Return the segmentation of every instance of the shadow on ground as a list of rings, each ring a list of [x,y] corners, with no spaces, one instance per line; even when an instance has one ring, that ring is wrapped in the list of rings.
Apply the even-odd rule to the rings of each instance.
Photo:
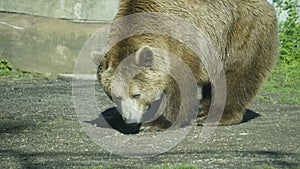
[[[249,109],[247,109],[244,115],[242,123],[245,123],[250,121],[256,118],[260,117],[260,114],[257,113]]]
[[[85,122],[90,124],[95,125],[98,127],[105,128],[112,128],[124,134],[135,134],[139,133],[141,125],[140,124],[136,126],[130,126],[126,124],[123,120],[121,115],[118,111],[117,108],[113,107],[114,108],[110,108],[105,111],[101,113],[97,119],[90,121],[85,121]],[[250,121],[260,116],[259,114],[249,109],[247,109],[244,115],[242,123],[245,123]]]
[[[108,166],[113,163],[115,168],[133,168],[128,164],[123,164],[112,162],[117,160],[126,161],[131,160],[136,162],[142,160],[144,167],[151,165],[155,161],[156,164],[160,165],[164,165],[163,156],[176,157],[180,151],[168,152],[162,155],[156,157],[140,159],[132,159],[115,155],[108,155],[107,153],[97,152],[80,152],[76,153],[72,152],[64,152],[48,151],[33,153],[29,153],[22,151],[16,151],[12,149],[2,150],[0,148],[0,154],[8,156],[12,156],[16,157],[18,161],[21,168],[62,168],[68,166],[78,167],[83,168],[88,168],[92,165],[97,166],[101,165]],[[273,159],[272,163],[283,168],[287,167],[291,168],[299,166],[295,161],[295,163],[281,160],[287,156],[296,156],[296,154],[291,153],[287,153],[275,151],[228,151],[227,153],[228,157],[222,157],[225,159],[230,158],[230,156],[237,156],[250,158],[254,156],[258,156],[265,157],[264,159],[256,159],[252,161],[252,164],[260,165],[262,162],[267,163],[267,159]],[[218,158],[220,151],[213,150],[207,151],[193,151],[187,152],[191,155],[195,155],[197,156],[206,154],[206,156],[202,156],[205,159],[209,160],[207,156],[212,157]],[[83,157],[90,159],[90,163],[87,163],[83,160],[78,160]],[[94,162],[98,160],[100,156],[102,160],[106,161],[101,164]],[[36,161],[37,158],[42,158],[49,159],[46,161]],[[218,163],[219,162],[215,163],[222,166],[222,162]],[[68,160],[64,160],[67,156]]]
[[[98,127],[105,128],[112,128],[124,134],[136,134],[140,131],[140,127],[141,125],[134,126],[130,126],[126,124],[123,120],[121,115],[118,111],[117,108],[113,107],[114,108],[110,108],[100,114],[98,118],[92,121],[86,121],[84,122],[89,123]]]
[[[20,133],[24,130],[30,128],[32,128],[34,125],[30,123],[26,122],[22,122],[16,121],[11,120],[10,122],[5,122],[3,123],[4,119],[3,121],[0,117],[0,135],[10,133],[14,134],[19,133]]]

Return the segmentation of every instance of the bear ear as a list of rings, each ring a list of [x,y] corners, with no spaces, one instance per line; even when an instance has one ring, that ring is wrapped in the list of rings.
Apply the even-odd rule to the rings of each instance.
[[[91,54],[91,59],[94,64],[98,66],[99,66],[103,56],[104,55],[100,52],[96,51],[92,51]]]
[[[148,67],[149,67],[153,65],[154,55],[153,51],[150,47],[146,46],[145,46],[141,48],[137,51],[136,56],[136,61],[137,65]]]

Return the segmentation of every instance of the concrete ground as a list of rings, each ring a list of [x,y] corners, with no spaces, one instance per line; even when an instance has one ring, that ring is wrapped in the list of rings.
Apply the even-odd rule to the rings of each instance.
[[[278,101],[278,93],[262,93],[275,101],[271,102],[254,101],[251,105],[244,123],[235,126],[219,127],[206,142],[200,143],[199,138],[200,132],[204,127],[194,126],[187,136],[176,146],[170,150],[153,157],[139,158],[130,158],[110,153],[104,148],[108,146],[113,147],[123,143],[107,142],[101,146],[97,145],[87,134],[78,119],[73,102],[72,87],[72,81],[60,80],[35,80],[33,81],[0,82],[0,168],[89,168],[93,167],[114,168],[143,168],[159,166],[166,164],[174,165],[179,164],[186,164],[195,166],[199,168],[243,168],[248,169],[268,167],[281,168],[300,168],[300,133],[299,129],[300,105],[282,103]],[[113,106],[97,83],[91,81],[90,85],[95,86],[96,97],[101,111],[95,114],[99,115],[108,108]],[[90,125],[101,132],[109,132],[114,131],[117,135],[124,136],[117,131]],[[167,142],[179,136],[175,135],[159,141]],[[87,85],[77,86],[77,90],[87,90]],[[139,138],[139,134],[127,136],[133,139]],[[129,143],[128,150],[137,146]],[[82,97],[83,102],[87,99]],[[152,143],[154,147],[157,143]]]

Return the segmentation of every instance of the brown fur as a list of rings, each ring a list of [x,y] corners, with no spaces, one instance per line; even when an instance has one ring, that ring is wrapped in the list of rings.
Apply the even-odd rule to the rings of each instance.
[[[211,39],[215,48],[224,64],[227,85],[225,109],[221,120],[220,125],[231,125],[241,123],[245,108],[255,96],[261,84],[275,64],[277,59],[278,45],[277,20],[274,9],[269,3],[263,0],[186,0],[122,0],[115,20],[131,14],[147,12],[157,12],[174,14],[189,21],[197,26],[200,30],[205,32]],[[198,115],[198,122],[202,123],[206,119],[210,105],[210,93],[204,89],[209,89],[210,79],[201,61],[187,47],[176,40],[164,36],[151,34],[144,34],[130,37],[117,44],[105,55],[100,64],[98,75],[100,83],[102,84],[107,94],[111,97],[111,78],[116,68],[122,60],[131,54],[140,50],[145,46],[158,48],[173,52],[179,57],[189,66],[193,73],[199,87],[204,87],[203,98],[201,102],[201,110]],[[162,117],[150,124],[163,128],[169,127],[175,121],[178,114],[180,99],[180,93],[177,85],[171,77],[157,70],[143,70],[130,83],[129,89],[130,95],[137,93],[142,93],[141,99],[147,104],[151,103],[160,93],[165,92],[167,97],[167,108]],[[112,29],[110,35],[112,39],[115,36],[120,36],[122,31],[130,29],[119,26]],[[138,29],[148,25],[145,22],[141,23],[137,23],[132,29]],[[176,21],[173,21],[174,27],[176,27]]]

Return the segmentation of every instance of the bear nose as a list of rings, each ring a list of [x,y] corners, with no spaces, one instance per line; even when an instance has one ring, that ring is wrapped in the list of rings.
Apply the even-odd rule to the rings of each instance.
[[[138,124],[137,120],[131,119],[125,119],[126,126],[127,125],[131,127],[137,126]]]
[[[126,125],[130,126],[128,127],[134,127],[138,126],[138,123],[131,123]]]

